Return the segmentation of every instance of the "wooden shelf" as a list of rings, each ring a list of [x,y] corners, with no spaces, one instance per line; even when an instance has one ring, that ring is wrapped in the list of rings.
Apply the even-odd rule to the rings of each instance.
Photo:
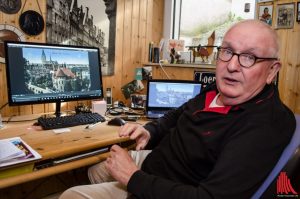
[[[167,63],[169,64],[162,64],[163,67],[174,67],[189,68],[193,68],[206,69],[215,70],[216,65],[214,64],[199,63],[193,64],[171,64]],[[159,66],[159,63],[144,63],[146,64],[142,64],[145,66]]]

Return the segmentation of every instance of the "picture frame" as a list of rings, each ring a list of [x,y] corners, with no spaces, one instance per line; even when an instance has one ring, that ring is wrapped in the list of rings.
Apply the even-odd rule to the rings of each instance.
[[[295,4],[293,3],[288,3],[284,4],[279,4],[277,5],[276,14],[276,27],[274,28],[278,29],[293,28],[294,24],[294,18]]]
[[[46,43],[86,46],[93,46],[100,49],[101,69],[102,76],[110,76],[115,74],[115,47],[116,25],[116,18],[117,0],[102,1],[96,0],[62,0],[61,3],[55,3],[51,0],[46,0],[47,4],[47,13],[46,22],[47,26],[46,31]]]
[[[296,20],[299,24],[300,20],[300,2],[297,2],[297,10],[296,14],[297,14]]]
[[[262,21],[263,21],[269,25],[272,26],[273,18],[273,4],[267,4],[269,5],[262,4],[264,5],[259,5],[258,10],[257,18]]]
[[[259,0],[256,2],[260,3],[269,2],[273,2],[273,0]]]

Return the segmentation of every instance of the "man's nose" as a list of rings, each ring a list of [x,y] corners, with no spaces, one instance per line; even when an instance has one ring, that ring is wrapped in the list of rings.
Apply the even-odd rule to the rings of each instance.
[[[228,63],[227,67],[228,71],[232,72],[237,71],[239,71],[241,66],[240,67],[239,59],[238,55],[234,54],[230,61]]]

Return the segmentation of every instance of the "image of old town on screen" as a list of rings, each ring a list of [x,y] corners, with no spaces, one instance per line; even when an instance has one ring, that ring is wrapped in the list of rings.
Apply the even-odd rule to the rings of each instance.
[[[100,53],[98,48],[61,45],[39,43],[19,42],[5,42],[7,83],[8,91],[9,105],[35,104],[40,103],[56,103],[56,115],[60,116],[60,103],[66,101],[73,101],[87,99],[103,98],[103,92],[101,70]]]

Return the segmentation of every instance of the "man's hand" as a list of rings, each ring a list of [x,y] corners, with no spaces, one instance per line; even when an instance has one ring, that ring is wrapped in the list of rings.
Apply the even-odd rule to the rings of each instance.
[[[117,145],[113,145],[110,150],[110,155],[107,159],[105,163],[106,168],[111,175],[118,181],[122,184],[126,186],[128,185],[129,180],[135,171],[139,170],[137,166],[130,156],[129,156],[128,152]]]
[[[126,124],[120,128],[119,132],[119,136],[121,137],[125,137],[129,136],[131,140],[136,140],[137,145],[136,146],[136,150],[141,150],[145,148],[150,139],[150,134],[142,125],[134,123],[128,123]]]

